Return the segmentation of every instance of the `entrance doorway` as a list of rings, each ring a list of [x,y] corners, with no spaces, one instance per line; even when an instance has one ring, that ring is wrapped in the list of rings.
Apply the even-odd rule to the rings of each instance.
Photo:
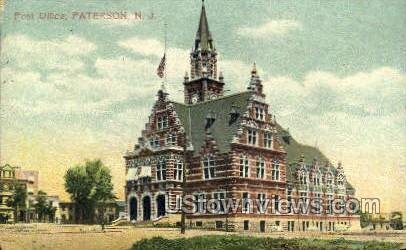
[[[137,220],[137,199],[135,197],[131,197],[133,198],[130,198],[130,203],[129,201],[130,209],[130,221]]]
[[[158,195],[157,198],[156,203],[157,201],[157,217],[165,216],[166,212],[165,203],[165,195]]]
[[[146,221],[150,220],[151,218],[151,198],[149,196],[145,196],[143,199],[143,220]]]

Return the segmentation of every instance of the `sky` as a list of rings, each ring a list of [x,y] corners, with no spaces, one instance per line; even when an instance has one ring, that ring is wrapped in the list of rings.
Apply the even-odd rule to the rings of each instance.
[[[6,2],[2,10],[1,49],[1,99],[0,162],[40,171],[40,187],[50,194],[57,194],[64,200],[68,199],[63,187],[63,175],[67,169],[88,159],[100,158],[112,171],[116,194],[123,199],[124,173],[123,155],[135,144],[146,123],[161,82],[155,72],[164,51],[165,23],[167,36],[167,88],[173,100],[182,101],[183,76],[189,69],[189,56],[197,29],[201,6],[200,0],[150,1],[146,0],[90,1],[13,0]],[[280,124],[289,130],[298,141],[320,148],[333,163],[342,162],[348,179],[356,188],[358,197],[379,197],[384,211],[406,210],[406,65],[406,1],[347,1],[293,0],[222,1],[206,0],[205,4],[210,28],[219,57],[219,68],[223,73],[228,93],[246,90],[252,65],[255,61],[270,108]],[[79,18],[79,12],[126,12],[129,19],[113,20]],[[64,14],[66,19],[39,19],[40,13]],[[134,12],[143,14],[143,19],[135,18]]]

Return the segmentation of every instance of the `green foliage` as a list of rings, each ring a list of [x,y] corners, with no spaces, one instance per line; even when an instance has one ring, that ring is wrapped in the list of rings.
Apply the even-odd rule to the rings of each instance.
[[[396,211],[391,213],[390,224],[393,229],[398,230],[402,230],[403,228],[403,217],[401,212],[400,211]]]
[[[47,193],[41,190],[39,190],[37,195],[36,197],[36,201],[34,205],[35,211],[38,217],[39,221],[46,221],[44,220],[52,221],[55,216],[56,208],[51,205],[47,200]]]
[[[398,249],[399,244],[394,243],[371,241],[366,242],[346,240],[342,238],[332,240],[310,239],[306,239],[302,238],[298,239],[271,238],[267,237],[260,238],[256,237],[238,236],[200,236],[200,237],[172,239],[167,239],[160,237],[155,237],[151,239],[144,239],[134,244],[132,248],[134,250],[165,250],[169,249],[174,250],[253,250],[260,250],[273,249],[277,250],[281,249],[294,250],[298,249],[305,250],[344,249]]]
[[[104,166],[101,160],[97,159],[92,161],[86,161],[84,165],[78,165],[69,169],[64,176],[65,182],[65,190],[70,194],[71,200],[75,202],[77,214],[76,215],[76,222],[93,222],[95,206],[100,206],[103,214],[105,207],[105,202],[113,200],[116,198],[113,192],[112,178],[108,167]]]

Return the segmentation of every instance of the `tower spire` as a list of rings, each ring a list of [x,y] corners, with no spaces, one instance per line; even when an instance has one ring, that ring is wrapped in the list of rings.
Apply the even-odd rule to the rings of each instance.
[[[214,50],[213,46],[211,34],[209,30],[209,28],[205,9],[204,0],[202,2],[202,6],[200,18],[199,25],[196,35],[195,44],[195,50],[198,50],[199,48],[204,51],[209,50]]]

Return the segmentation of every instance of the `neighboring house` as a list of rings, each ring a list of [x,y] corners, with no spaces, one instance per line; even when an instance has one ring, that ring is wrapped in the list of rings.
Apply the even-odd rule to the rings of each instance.
[[[75,223],[75,204],[74,202],[70,202],[62,201],[64,202],[59,202],[59,210],[58,208],[60,219],[60,223],[66,224],[70,224]],[[105,209],[104,215],[106,219],[106,223],[108,224],[115,220],[119,217],[119,213],[124,211],[125,207],[125,203],[122,201],[109,201],[111,202],[107,202]],[[101,212],[100,207],[96,207],[94,221],[96,223],[98,223]]]
[[[29,184],[26,179],[19,179],[17,174],[19,170],[19,167],[14,167],[8,164],[3,165],[5,166],[0,166],[0,223],[5,223],[14,222],[14,208],[7,206],[7,201],[12,195],[14,191],[16,185],[23,185],[26,189]],[[25,210],[20,210],[18,217],[18,221],[26,221],[27,214]],[[27,200],[27,207],[28,205],[28,198]]]

